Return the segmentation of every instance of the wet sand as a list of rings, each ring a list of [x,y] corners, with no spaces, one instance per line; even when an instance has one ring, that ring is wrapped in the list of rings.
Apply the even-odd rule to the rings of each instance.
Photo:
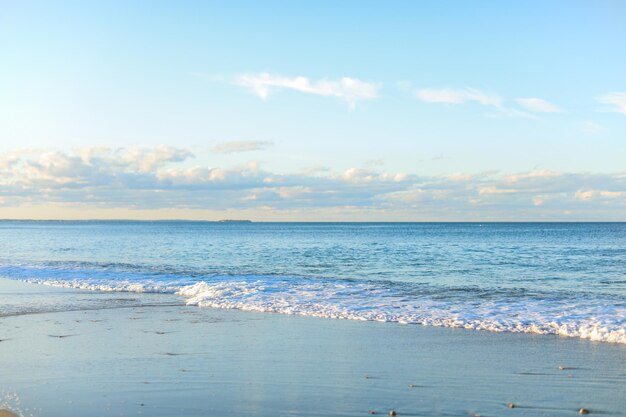
[[[0,280],[0,312],[5,311],[0,321],[0,406],[24,416],[196,416],[219,415],[248,416],[344,416],[387,415],[394,409],[398,416],[575,416],[584,407],[593,415],[623,416],[626,409],[626,346],[553,336],[497,333],[385,323],[336,320],[228,310],[203,309],[182,305],[176,296],[80,292]],[[49,300],[65,300],[63,306],[73,311],[49,311],[56,303]]]

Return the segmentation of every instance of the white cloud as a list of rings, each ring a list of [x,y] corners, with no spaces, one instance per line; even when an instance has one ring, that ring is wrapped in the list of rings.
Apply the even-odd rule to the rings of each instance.
[[[599,194],[601,197],[608,198],[620,198],[626,196],[626,191],[600,191]]]
[[[509,184],[532,181],[538,180],[543,181],[548,181],[552,179],[563,175],[564,174],[555,171],[545,170],[532,170],[526,172],[506,175],[503,177],[503,181]]]
[[[6,154],[1,156],[0,157],[0,171],[5,170],[10,168],[19,161],[19,157],[16,155],[10,154]]]
[[[342,172],[319,170],[289,174],[277,174],[261,168],[258,163],[227,167],[190,166],[193,153],[184,148],[156,147],[152,148],[85,148],[70,152],[50,151],[0,153],[0,191],[0,210],[25,205],[65,204],[90,210],[96,209],[137,210],[241,210],[300,213],[293,216],[316,213],[320,210],[347,210],[351,212],[386,213],[386,219],[400,219],[392,213],[403,213],[404,219],[537,219],[538,214],[559,219],[566,210],[576,216],[586,212],[586,219],[603,219],[626,220],[626,173],[600,174],[535,171],[507,174],[490,172],[422,177],[415,174],[387,172],[380,169],[351,168]]]
[[[575,193],[575,198],[587,202],[597,199],[610,199],[608,200],[617,199],[624,199],[626,196],[626,191],[613,191],[593,189],[587,190],[580,190]]]
[[[435,103],[455,105],[469,103],[476,103],[496,110],[496,112],[488,116],[494,117],[523,117],[530,118],[535,117],[530,114],[520,109],[504,105],[504,100],[494,93],[488,93],[474,88],[456,89],[445,88],[443,89],[421,89],[416,91],[417,98],[428,103]],[[525,109],[535,113],[551,113],[562,112],[562,109],[555,105],[539,98],[520,98],[515,101]]]
[[[534,207],[535,206],[540,206],[544,204],[545,200],[545,198],[541,196],[536,196],[532,199]]]
[[[505,188],[498,188],[498,187],[494,185],[491,185],[487,186],[483,186],[478,188],[478,195],[503,194],[516,193],[519,191],[515,189]]]
[[[612,92],[604,95],[598,98],[598,101],[610,105],[611,107],[609,111],[620,113],[626,115],[626,92]]]
[[[212,148],[211,151],[215,153],[220,153],[224,154],[229,153],[235,153],[252,151],[263,150],[273,145],[273,142],[269,141],[235,141],[223,143]]]
[[[371,99],[378,97],[378,85],[373,83],[364,82],[354,78],[344,77],[339,80],[320,80],[312,83],[308,78],[303,76],[291,77],[287,77],[265,73],[260,74],[246,75],[242,75],[237,78],[235,83],[251,90],[263,100],[267,99],[270,93],[276,90],[284,89],[288,89],[310,94],[338,98],[347,102],[352,109],[358,100]]]
[[[300,169],[301,173],[305,175],[314,175],[331,171],[330,167],[324,166],[308,166]]]
[[[593,199],[595,194],[593,190],[580,190],[575,193],[575,198],[576,198],[583,201],[589,201]]]
[[[190,150],[176,148],[168,146],[161,145],[153,148],[129,148],[116,151],[120,157],[122,162],[137,167],[140,172],[149,172],[168,163],[176,162],[180,162],[193,156],[193,154]],[[102,152],[106,152],[106,148],[95,148]]]
[[[381,173],[364,169],[356,168],[351,168],[347,170],[339,177],[344,181],[355,184],[360,184],[376,182],[400,182],[404,181],[408,178],[407,174],[401,173],[389,174],[391,173]]]
[[[515,101],[519,104],[528,110],[533,112],[544,113],[556,113],[563,111],[557,106],[544,100],[537,98],[519,98]]]
[[[419,188],[412,189],[399,191],[389,193],[382,196],[383,199],[394,201],[400,201],[409,204],[413,204],[419,202],[425,198],[429,194],[423,190]]]
[[[418,90],[416,94],[419,99],[425,102],[432,103],[455,104],[462,104],[468,102],[476,102],[485,106],[490,106],[498,108],[502,107],[502,101],[497,95],[486,93],[476,89],[471,88],[459,89],[424,89]]]

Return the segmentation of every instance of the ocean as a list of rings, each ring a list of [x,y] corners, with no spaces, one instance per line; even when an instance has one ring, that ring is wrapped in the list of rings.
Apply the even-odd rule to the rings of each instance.
[[[86,291],[118,291],[138,293],[171,293],[171,298],[201,307],[302,315],[331,319],[348,319],[452,327],[492,331],[550,334],[588,339],[601,342],[626,343],[626,223],[237,223],[170,221],[150,222],[118,221],[0,221],[0,277],[55,286],[82,289]]]

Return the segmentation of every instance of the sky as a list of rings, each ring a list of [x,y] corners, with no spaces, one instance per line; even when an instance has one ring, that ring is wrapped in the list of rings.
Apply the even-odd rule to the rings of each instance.
[[[71,219],[119,218],[132,219],[204,219],[243,218],[262,221],[626,221],[626,24],[625,1],[428,1],[259,2],[251,1],[56,1],[0,0],[0,218]]]

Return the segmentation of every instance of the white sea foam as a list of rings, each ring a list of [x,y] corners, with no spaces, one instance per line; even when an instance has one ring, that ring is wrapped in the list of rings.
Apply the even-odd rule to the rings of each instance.
[[[201,282],[183,288],[177,293],[187,298],[188,304],[214,308],[240,309],[249,311],[270,312],[329,318],[393,322],[505,332],[516,332],[560,335],[607,342],[626,343],[626,308],[609,304],[601,300],[544,299],[540,298],[498,298],[475,300],[465,297],[422,297],[375,284],[312,282],[295,285],[286,281],[269,285],[265,281],[211,283]]]
[[[24,279],[23,281],[31,283],[61,288],[75,289],[92,291],[111,292],[155,293],[174,293],[180,290],[180,286],[160,284],[158,283],[139,283],[126,281],[106,282],[95,282],[75,280],[49,279]]]
[[[390,322],[505,332],[551,334],[605,342],[626,343],[626,307],[623,301],[603,298],[596,295],[572,294],[563,296],[558,294],[527,294],[500,290],[491,292],[472,288],[451,290],[444,287],[415,286],[381,282],[368,282],[316,279],[263,277],[240,279],[233,277],[221,277],[189,285],[169,285],[151,282],[138,283],[129,281],[97,282],[74,280],[28,280],[40,284],[85,290],[107,291],[175,293],[185,298],[187,304],[202,307],[276,313],[327,318]]]
[[[3,390],[0,390],[0,410],[11,410],[12,413],[20,417],[25,417],[26,413],[23,411],[23,407],[22,402],[20,398],[17,393]],[[29,415],[32,416],[32,414]]]

